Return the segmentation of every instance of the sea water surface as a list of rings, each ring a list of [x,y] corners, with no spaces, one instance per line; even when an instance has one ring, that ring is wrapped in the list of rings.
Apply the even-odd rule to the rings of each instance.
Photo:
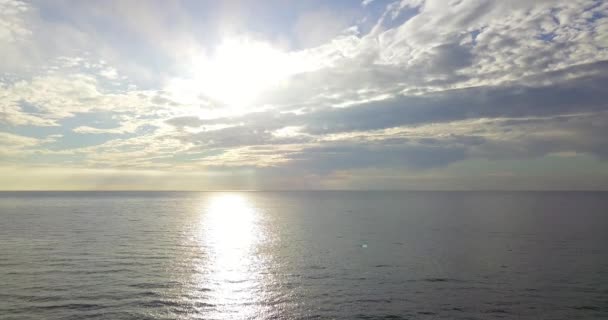
[[[0,319],[421,319],[608,319],[608,192],[318,192],[0,192]]]

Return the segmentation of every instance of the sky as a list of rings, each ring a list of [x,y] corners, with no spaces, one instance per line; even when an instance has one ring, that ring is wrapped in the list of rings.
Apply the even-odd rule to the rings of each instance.
[[[546,1],[435,0],[241,1],[38,1],[0,0],[0,190],[228,190],[379,189],[428,190],[608,190],[608,1],[590,0]]]

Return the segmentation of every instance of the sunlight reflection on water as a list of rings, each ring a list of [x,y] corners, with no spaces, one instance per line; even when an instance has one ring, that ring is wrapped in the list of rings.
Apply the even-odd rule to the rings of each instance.
[[[215,306],[213,316],[244,319],[260,317],[263,311],[260,305],[263,301],[264,289],[264,283],[261,273],[265,262],[263,256],[258,254],[260,244],[264,241],[265,232],[260,222],[260,214],[245,195],[241,194],[222,193],[215,196],[205,206],[201,221],[202,244],[205,248],[208,257],[201,268],[204,275],[204,285],[211,289],[208,297],[209,302]]]

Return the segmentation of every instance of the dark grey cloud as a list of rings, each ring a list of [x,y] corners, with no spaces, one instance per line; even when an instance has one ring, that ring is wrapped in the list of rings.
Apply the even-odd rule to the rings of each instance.
[[[511,139],[499,141],[489,141],[473,152],[475,156],[492,159],[505,159],[539,157],[550,153],[569,152],[592,154],[602,160],[608,160],[608,140],[604,138],[608,132],[608,112],[595,113],[561,117],[555,117],[540,119],[514,119],[501,122],[499,126],[505,132],[515,133]]]
[[[313,134],[322,134],[385,129],[402,126],[414,126],[432,123],[443,123],[462,120],[484,118],[518,118],[563,115],[585,112],[597,112],[608,110],[608,91],[604,88],[608,80],[608,60],[565,70],[553,72],[549,75],[535,76],[535,82],[555,78],[554,82],[544,86],[530,86],[519,84],[511,84],[499,86],[487,86],[450,90],[418,96],[400,96],[380,101],[363,103],[347,108],[319,108],[306,114],[282,113],[275,111],[269,111],[249,114],[240,117],[204,120],[194,117],[173,118],[166,122],[178,126],[200,126],[227,123],[241,123],[251,132],[271,131],[286,126],[304,126],[306,132]],[[580,70],[585,71],[596,70],[592,74],[571,79],[566,79],[571,75],[576,75]]]
[[[405,167],[417,169],[425,169],[439,167],[465,159],[467,150],[463,145],[422,144],[403,141],[398,143],[337,144],[318,147],[306,148],[295,154],[288,156],[291,160],[288,166],[295,167],[321,172],[330,172],[336,170],[346,170],[356,168],[398,168]]]
[[[428,69],[441,74],[451,73],[455,71],[472,65],[474,57],[471,51],[471,49],[456,43],[445,43],[437,46],[433,48],[430,58]]]
[[[377,102],[365,103],[346,108],[320,108],[306,114],[281,113],[277,111],[254,113],[239,117],[210,120],[188,117],[169,119],[168,123],[178,126],[201,126],[228,123],[239,124],[233,127],[193,134],[185,132],[174,133],[171,137],[198,147],[225,150],[236,147],[293,144],[302,145],[298,151],[286,155],[289,167],[324,172],[340,169],[371,167],[406,167],[418,169],[436,168],[469,158],[508,159],[539,157],[552,153],[573,152],[593,154],[604,160],[608,154],[608,144],[604,138],[608,128],[608,91],[603,88],[608,81],[608,62],[599,62],[536,77],[533,82],[557,79],[544,86],[532,86],[521,84],[477,87],[445,91],[418,96],[402,96]],[[442,128],[440,134],[427,136],[423,133],[414,138],[386,136],[373,140],[365,138],[367,131],[403,127],[415,128],[431,124],[446,125],[459,121],[482,119],[494,122],[488,127],[471,125],[466,135],[452,133]],[[306,135],[279,137],[272,132],[286,126],[299,126]],[[340,142],[321,142],[324,136],[331,134],[346,134],[356,132],[361,136],[346,137]],[[573,79],[567,79],[573,75],[580,75]]]
[[[342,168],[356,168],[381,167],[393,168],[402,167],[421,170],[445,166],[452,163],[473,158],[495,160],[505,160],[539,158],[549,154],[563,153],[590,154],[602,160],[608,160],[608,142],[605,138],[608,128],[608,111],[599,113],[532,119],[527,118],[498,121],[491,129],[491,134],[485,136],[482,128],[473,128],[470,135],[451,135],[428,138],[416,138],[406,139],[390,138],[378,141],[344,142],[326,147],[305,148],[294,156],[292,165],[310,168],[314,170],[329,171]],[[479,131],[479,135],[475,135],[475,131]]]
[[[550,116],[555,115],[608,110],[608,92],[604,87],[608,80],[608,62],[594,63],[594,68],[604,70],[602,73],[540,87],[516,85],[492,87],[480,87],[446,91],[422,96],[404,96],[342,109],[329,109],[301,116],[296,122],[307,125],[308,132],[317,134],[382,129],[406,125],[415,125],[481,118]]]

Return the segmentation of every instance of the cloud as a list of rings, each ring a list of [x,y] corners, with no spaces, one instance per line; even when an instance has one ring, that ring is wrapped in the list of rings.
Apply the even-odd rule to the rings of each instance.
[[[0,2],[0,44],[5,43],[14,43],[19,41],[31,34],[31,32],[25,23],[24,18],[25,13],[29,10],[29,6],[25,2],[13,0],[5,0]]]
[[[179,117],[168,119],[165,122],[176,127],[198,127],[202,126],[205,122],[205,121],[196,116],[181,116],[183,117]]]
[[[16,147],[14,146],[23,147],[30,147],[38,145],[40,143],[38,139],[22,136],[4,132],[0,132],[0,145],[6,148],[9,147]]]
[[[586,70],[596,70],[590,75],[557,82],[546,86],[503,85],[451,90],[418,96],[403,96],[341,108],[323,108],[303,114],[269,112],[255,113],[232,119],[203,120],[199,118],[179,118],[168,120],[174,124],[196,127],[228,122],[241,124],[234,127],[205,132],[169,134],[172,138],[187,143],[225,151],[255,145],[287,145],[296,146],[283,156],[275,159],[279,164],[290,163],[314,170],[372,166],[436,167],[471,158],[504,159],[539,157],[561,151],[576,151],[604,157],[604,143],[596,138],[605,128],[607,94],[600,85],[605,82],[607,63],[600,63],[575,67],[568,71],[546,75],[556,79],[565,74],[576,74]],[[299,128],[296,136],[279,139],[272,132],[291,126]],[[595,118],[592,131],[583,125]],[[341,149],[327,146],[333,143],[341,143]],[[230,163],[239,165],[233,158]],[[429,140],[436,144],[429,147]],[[250,160],[242,162],[250,166]]]
[[[72,131],[77,133],[92,134],[122,134],[126,132],[119,128],[98,128],[87,126],[80,126],[73,129],[72,130]]]
[[[159,4],[117,1],[89,4],[68,1],[55,4],[0,1],[0,126],[4,163],[123,170],[136,170],[228,172],[234,170],[271,178],[277,186],[286,181],[276,176],[289,176],[317,186],[380,180],[388,172],[401,172],[416,181],[466,181],[453,170],[482,161],[499,166],[510,161],[555,161],[586,161],[600,172],[607,157],[608,95],[603,86],[608,80],[607,2],[588,0],[561,1],[407,0],[390,2],[368,1],[346,5],[333,3],[314,8],[308,3],[280,5],[289,12],[274,13],[263,5],[255,8],[266,18],[257,22],[248,15],[249,4],[218,5],[195,3]],[[213,56],[221,43],[233,43],[236,49],[263,47],[274,54],[263,64],[240,69],[238,61],[259,61],[240,51],[237,61],[223,60],[226,70],[212,70],[201,61]],[[472,179],[502,179],[520,184],[517,170],[498,167],[492,172],[471,171]],[[281,74],[269,84],[259,83],[275,72]],[[250,39],[249,47],[240,45],[239,39]],[[204,12],[219,12],[205,20]]]
[[[298,168],[306,168],[313,171],[330,172],[337,170],[346,170],[356,168],[380,168],[389,169],[400,168],[425,169],[444,166],[457,161],[465,159],[466,149],[460,145],[436,145],[396,140],[389,142],[385,141],[372,143],[346,143],[307,148],[289,156],[288,165]]]

